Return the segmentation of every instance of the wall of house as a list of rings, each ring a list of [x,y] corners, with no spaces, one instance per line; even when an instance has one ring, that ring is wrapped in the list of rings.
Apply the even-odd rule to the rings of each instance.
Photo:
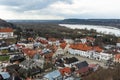
[[[84,57],[86,57],[91,59],[100,60],[98,61],[104,60],[108,60],[114,56],[111,54],[100,52],[101,53],[97,52],[93,51],[95,50],[87,51],[77,50],[70,48],[69,47],[68,51],[70,54],[77,55]]]
[[[13,37],[13,32],[0,32],[0,38],[4,38]]]

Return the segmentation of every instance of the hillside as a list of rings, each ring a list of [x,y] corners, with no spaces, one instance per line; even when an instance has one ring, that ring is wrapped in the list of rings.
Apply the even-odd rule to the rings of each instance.
[[[31,23],[35,24],[36,22],[36,24],[40,23],[49,24],[47,23],[52,24],[78,24],[91,25],[96,25],[109,26],[120,28],[120,19],[66,19],[62,20],[7,20],[8,22],[20,24],[18,23],[22,24],[20,23],[24,24],[22,23],[26,24],[24,23],[28,24]]]
[[[4,20],[0,19],[0,27],[8,27],[15,28],[14,24],[11,23]]]
[[[120,28],[120,19],[65,19],[60,23],[69,24],[79,24],[92,25],[100,25],[107,26],[111,26],[115,27]]]

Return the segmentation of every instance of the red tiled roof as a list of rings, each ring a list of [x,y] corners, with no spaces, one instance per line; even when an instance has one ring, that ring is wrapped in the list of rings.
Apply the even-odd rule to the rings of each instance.
[[[92,48],[97,52],[102,52],[102,50],[99,46],[96,46]]]
[[[58,47],[54,45],[53,48],[54,52],[55,51],[59,48]]]
[[[23,53],[27,54],[29,57],[32,57],[38,52],[35,50],[27,48],[23,48],[25,49],[22,49]]]
[[[41,39],[37,41],[41,42],[43,44],[48,44],[48,41],[46,40]]]
[[[63,50],[66,46],[68,44],[65,42],[63,43],[61,43],[60,46]]]
[[[92,49],[92,47],[91,46],[87,46],[86,44],[79,43],[81,44],[72,44],[71,43],[70,48],[80,50],[87,51]]]
[[[13,32],[13,29],[11,28],[0,28],[0,32]]]
[[[59,69],[60,72],[64,77],[65,73],[69,73],[67,74],[71,73],[71,69],[68,67],[66,67],[62,69]]]
[[[71,43],[70,48],[79,50],[86,51],[91,50],[95,50],[97,52],[102,52],[103,48],[102,50],[99,46],[96,46],[92,47],[85,44],[79,43],[81,44],[72,44]]]
[[[52,57],[54,53],[47,53],[49,54],[44,54],[44,57],[47,59],[52,58]]]

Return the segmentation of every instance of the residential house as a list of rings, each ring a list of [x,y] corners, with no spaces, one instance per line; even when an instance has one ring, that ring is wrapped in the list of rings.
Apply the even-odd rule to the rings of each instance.
[[[65,68],[59,69],[59,70],[63,77],[70,77],[72,72],[71,73],[71,68],[67,67],[63,67]]]
[[[56,66],[59,70],[60,69],[65,67],[63,58],[58,58],[54,60],[55,68]]]
[[[101,52],[100,54],[101,56],[100,55],[100,60],[105,60],[106,61],[111,59],[112,57],[113,59],[113,55],[108,53]]]
[[[120,43],[116,43],[116,46],[119,47],[120,47]]]
[[[60,44],[59,40],[55,38],[48,38],[48,44],[53,45],[59,46]]]
[[[13,29],[8,27],[6,28],[0,28],[0,36],[1,40],[3,38],[8,38],[13,37]]]
[[[55,70],[55,71],[48,73],[43,77],[43,80],[62,80],[62,76],[59,70]]]
[[[120,53],[116,54],[114,56],[114,62],[119,63],[120,63]]]
[[[69,53],[75,55],[79,55],[85,57],[90,57],[91,56],[91,52],[90,52],[92,48],[93,47],[88,46],[85,44],[80,43],[78,44],[71,44],[68,50]]]
[[[110,60],[108,59],[112,58],[112,54],[107,53],[103,52],[103,48],[102,50],[99,46],[94,46],[92,47],[85,44],[80,43],[78,44],[71,44],[69,48],[68,47],[68,51],[70,54],[82,56],[82,57],[86,57],[91,59],[95,59],[100,61],[101,60]]]
[[[97,64],[90,64],[87,66],[91,69],[90,70],[95,72],[97,69],[98,71],[99,65]]]
[[[85,61],[75,64],[76,71],[75,72],[77,76],[78,74],[78,76],[87,74],[89,71],[88,63]]]
[[[15,61],[21,62],[25,60],[25,57],[21,55],[16,55],[10,58],[10,63],[12,63],[17,62]]]
[[[55,53],[57,55],[55,56],[60,55],[64,55],[64,50],[61,48],[59,46]]]
[[[10,74],[7,72],[0,72],[0,80],[9,80],[10,78]]]
[[[40,42],[41,45],[45,47],[47,46],[48,42],[45,38],[40,38],[42,37],[36,39],[37,42]]]
[[[33,46],[33,43],[27,43],[21,42],[16,44],[21,45],[22,45],[27,48],[31,48],[32,50]]]
[[[65,67],[70,67],[70,68],[75,64],[79,62],[79,60],[77,58],[73,57],[69,58],[64,58],[64,63]]]
[[[55,54],[58,55],[64,55],[65,51],[65,46],[66,48],[67,43],[60,43],[60,45],[56,50]]]
[[[69,44],[73,44],[74,42],[74,40],[70,39],[64,39],[65,42]]]
[[[22,74],[20,75],[25,74],[23,75],[27,77],[30,76],[33,78],[39,77],[41,75],[44,63],[44,61],[43,60],[39,61],[41,60],[36,61],[38,60],[28,59],[30,60],[25,60],[18,65],[22,68],[19,69],[19,73]]]
[[[92,42],[96,41],[95,40],[95,38],[91,37],[86,37],[87,41]]]
[[[81,41],[81,43],[85,44],[87,41],[87,39],[85,38],[80,39]]]

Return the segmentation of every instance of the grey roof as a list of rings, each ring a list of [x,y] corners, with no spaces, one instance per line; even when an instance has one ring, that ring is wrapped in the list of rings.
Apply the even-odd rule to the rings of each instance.
[[[78,63],[75,65],[80,69],[86,67],[88,67],[88,63],[85,61]]]
[[[6,79],[10,78],[10,74],[7,72],[0,72],[0,75],[4,78],[2,79]]]

